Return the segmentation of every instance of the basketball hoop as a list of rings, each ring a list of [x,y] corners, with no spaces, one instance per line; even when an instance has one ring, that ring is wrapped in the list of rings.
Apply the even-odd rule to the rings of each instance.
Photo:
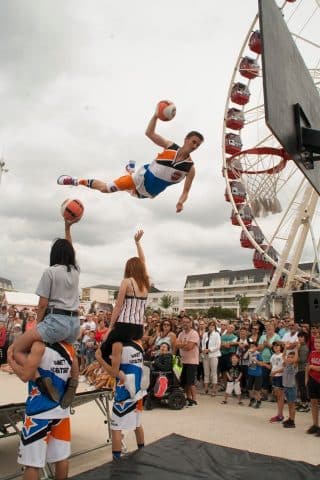
[[[244,150],[227,158],[228,167],[236,175],[241,178],[246,187],[246,191],[250,201],[252,212],[255,217],[262,217],[271,214],[280,213],[282,210],[280,202],[277,196],[281,172],[285,167],[290,157],[284,149],[269,147],[255,147],[255,148]]]

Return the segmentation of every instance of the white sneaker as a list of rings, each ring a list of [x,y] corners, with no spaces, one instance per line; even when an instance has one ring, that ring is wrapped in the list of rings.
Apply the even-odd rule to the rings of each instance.
[[[74,177],[66,175],[62,175],[57,179],[57,183],[60,185],[65,185],[78,186],[78,179]]]
[[[131,399],[134,399],[136,394],[135,377],[135,375],[133,374],[126,374],[126,378],[124,384],[125,387],[127,391],[128,390]]]
[[[125,168],[127,172],[131,174],[135,173],[135,168],[136,162],[134,161],[129,161],[129,163],[127,164]]]

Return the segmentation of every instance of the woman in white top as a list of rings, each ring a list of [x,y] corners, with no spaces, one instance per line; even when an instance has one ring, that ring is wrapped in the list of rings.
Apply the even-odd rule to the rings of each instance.
[[[218,378],[217,372],[218,366],[218,359],[222,353],[220,353],[221,339],[220,335],[216,329],[216,322],[213,320],[211,320],[208,325],[208,331],[204,333],[201,344],[202,348],[202,354],[204,373],[204,388],[206,395],[208,392],[209,382],[212,386],[211,396],[215,396],[217,392]]]

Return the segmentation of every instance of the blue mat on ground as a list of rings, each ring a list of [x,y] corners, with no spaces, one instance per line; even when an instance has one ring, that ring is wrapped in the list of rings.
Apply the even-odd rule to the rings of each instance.
[[[137,451],[122,457],[120,461],[107,463],[88,471],[73,477],[74,480],[134,480],[138,479],[155,480],[190,480],[199,479],[222,480],[282,480],[286,478],[293,480],[320,480],[320,467],[303,462],[285,459],[212,444],[175,434],[172,434],[147,446],[143,450]]]

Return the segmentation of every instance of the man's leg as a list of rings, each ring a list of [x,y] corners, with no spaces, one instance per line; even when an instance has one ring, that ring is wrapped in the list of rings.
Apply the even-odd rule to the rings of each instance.
[[[137,446],[139,449],[144,447],[144,431],[142,425],[141,425],[135,429],[135,433]]]
[[[135,185],[132,178],[132,175],[128,174],[120,177],[112,182],[107,183],[100,180],[94,179],[78,179],[74,177],[63,175],[58,178],[57,183],[60,185],[69,185],[76,186],[81,185],[92,189],[97,190],[103,193],[112,193],[118,191],[131,191],[135,190]]]
[[[55,463],[55,480],[66,480],[68,477],[68,471],[69,463],[68,459],[66,459]]]
[[[318,426],[319,426],[319,412],[318,399],[316,398],[312,398],[311,401],[311,411],[312,415],[313,425]]]
[[[112,430],[112,451],[113,459],[116,460],[120,459],[121,455],[121,450],[122,434],[121,430]]]

